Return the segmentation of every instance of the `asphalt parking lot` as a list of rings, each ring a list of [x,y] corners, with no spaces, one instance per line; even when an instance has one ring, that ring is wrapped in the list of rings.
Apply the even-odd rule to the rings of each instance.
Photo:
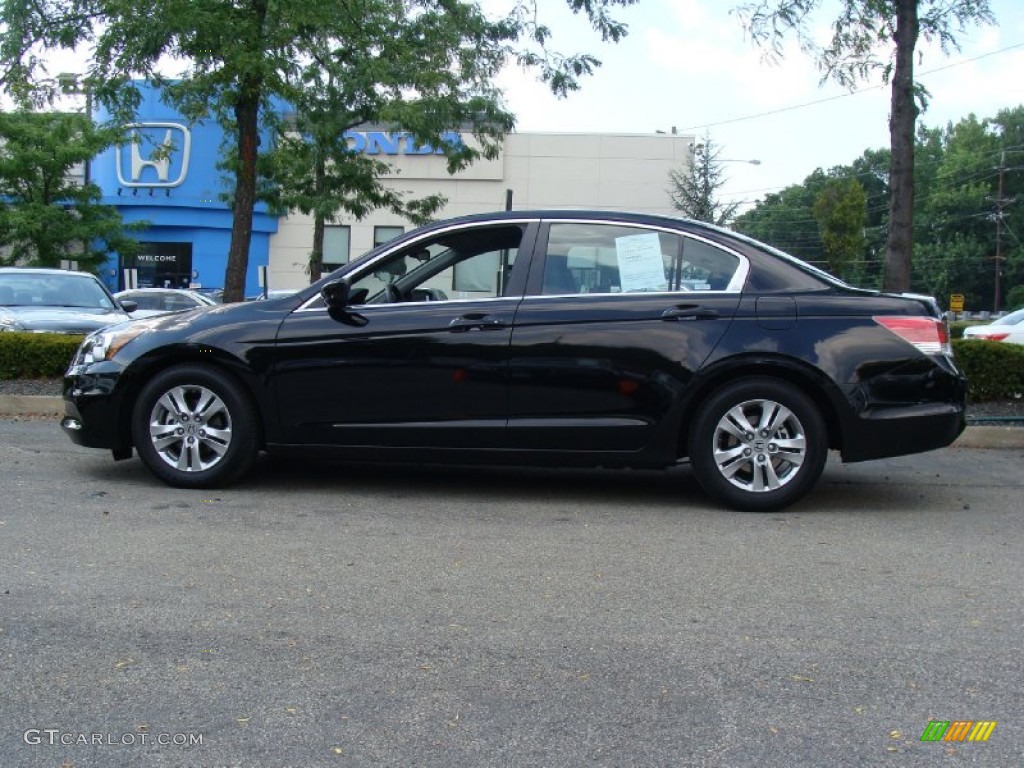
[[[932,454],[857,465],[830,464],[818,490],[789,511],[759,515],[722,511],[705,500],[686,468],[664,473],[366,467],[262,462],[242,486],[215,492],[179,491],[155,482],[137,460],[115,463],[104,453],[71,446],[52,421],[0,421],[0,685],[0,766],[141,766],[271,768],[330,766],[1015,766],[1024,752],[1024,573],[1021,450],[946,449]],[[986,742],[920,740],[931,721],[997,722]]]

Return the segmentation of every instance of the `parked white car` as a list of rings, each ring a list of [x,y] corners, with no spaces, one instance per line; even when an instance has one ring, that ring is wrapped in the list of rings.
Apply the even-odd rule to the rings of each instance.
[[[970,326],[965,329],[963,335],[965,339],[978,339],[994,341],[1000,341],[1019,344],[1024,344],[1024,309],[1019,309],[987,324]]]

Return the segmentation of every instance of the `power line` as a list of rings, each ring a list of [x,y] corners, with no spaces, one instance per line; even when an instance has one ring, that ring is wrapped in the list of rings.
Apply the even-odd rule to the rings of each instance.
[[[753,114],[678,129],[680,133],[684,133],[761,118],[831,102],[837,100],[887,88],[886,84],[858,88],[842,94]],[[924,77],[1016,49],[1024,48],[1024,42],[983,54],[919,73],[916,77]]]

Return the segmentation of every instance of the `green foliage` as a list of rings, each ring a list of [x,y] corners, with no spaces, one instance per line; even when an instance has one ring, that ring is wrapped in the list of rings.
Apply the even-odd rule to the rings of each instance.
[[[675,208],[691,219],[724,226],[734,215],[739,203],[724,203],[719,200],[719,192],[727,182],[720,158],[722,148],[714,143],[709,136],[705,136],[704,141],[695,148],[690,164],[685,171],[673,170],[669,173],[670,186],[669,193]]]
[[[1024,308],[1024,284],[1018,284],[1009,290],[1006,297],[1006,307],[1011,310],[1014,310]]]
[[[856,262],[863,252],[866,240],[864,232],[866,220],[866,194],[863,186],[854,178],[841,179],[830,179],[816,198],[812,210],[821,231],[823,249],[831,271],[842,279],[852,278]]]
[[[32,266],[59,267],[62,259],[77,260],[80,269],[91,270],[104,262],[110,249],[130,254],[138,246],[127,234],[117,208],[99,203],[101,192],[94,184],[80,185],[69,176],[73,167],[86,162],[113,142],[115,134],[109,130],[95,127],[83,114],[19,112],[0,114],[0,245],[5,247],[0,263]]]
[[[488,17],[475,0],[368,0],[343,4],[313,0],[241,0],[232,3],[210,0],[4,0],[4,25],[0,27],[0,83],[18,100],[37,103],[52,95],[53,83],[40,75],[41,51],[92,51],[84,86],[122,122],[130,122],[140,99],[138,79],[164,85],[166,99],[192,119],[217,118],[234,141],[228,154],[235,187],[230,202],[234,218],[224,284],[226,301],[242,299],[261,160],[271,147],[259,145],[260,129],[277,118],[273,104],[283,101],[299,108],[307,125],[330,112],[320,107],[339,106],[346,120],[377,121],[413,132],[417,139],[439,141],[441,131],[462,129],[468,121],[483,145],[450,153],[451,168],[475,159],[512,124],[493,79],[507,62],[535,71],[560,96],[571,91],[600,64],[590,53],[562,54],[549,50],[550,30],[541,23],[538,0],[513,0],[507,12]],[[625,26],[611,18],[610,10],[636,0],[565,0],[574,13],[584,15],[603,41],[616,42],[626,33]],[[366,173],[353,176],[351,193],[358,195]],[[176,64],[181,68],[164,76],[158,69]]]
[[[754,207],[737,217],[732,225],[736,230],[767,243],[822,268],[828,268],[819,226],[813,214],[814,201],[827,182],[828,177],[819,169],[805,179],[803,184],[790,186],[777,193],[772,193]]]
[[[831,79],[850,89],[880,73],[892,91],[889,123],[891,156],[889,193],[891,217],[887,227],[886,262],[883,284],[887,290],[904,291],[911,287],[911,266],[913,246],[915,125],[920,106],[926,106],[927,91],[914,80],[915,51],[919,40],[937,40],[945,54],[957,48],[957,35],[973,24],[996,23],[987,0],[840,0],[836,3],[819,0],[754,0],[736,8],[750,37],[758,44],[768,48],[776,56],[781,56],[784,40],[794,34],[803,50],[813,55],[822,73],[822,81]],[[832,39],[821,45],[814,13],[824,7],[838,12],[832,24]]]
[[[981,120],[972,115],[943,128],[920,127],[916,144],[914,237],[911,290],[936,296],[944,307],[951,293],[965,294],[967,310],[993,309],[1000,170],[1002,165],[1002,286],[1024,285],[1024,244],[1017,236],[1024,221],[1024,207],[1015,201],[1024,200],[1024,145],[1015,138],[1024,135],[1024,105]],[[812,173],[804,182],[768,196],[736,219],[733,227],[835,273],[857,286],[880,288],[885,236],[888,227],[887,184],[888,150],[868,150],[850,164]],[[814,204],[830,183],[855,181],[863,186],[866,196],[863,251],[838,270],[828,260],[824,241],[817,228]],[[1011,308],[1024,301],[1023,291],[1007,295],[1002,308]]]
[[[954,354],[958,364],[968,378],[968,399],[973,402],[1012,399],[1024,396],[1024,345],[1009,344],[989,341],[960,339],[953,342]]]
[[[62,376],[68,367],[77,349],[84,337],[79,335],[11,332],[0,332],[0,379],[37,378],[50,378]]]

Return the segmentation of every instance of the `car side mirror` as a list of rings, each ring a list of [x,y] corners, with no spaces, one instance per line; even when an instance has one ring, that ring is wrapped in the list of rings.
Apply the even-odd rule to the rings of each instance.
[[[340,279],[326,284],[321,290],[321,295],[326,305],[329,309],[338,310],[344,309],[349,303],[351,292],[351,285],[346,279]]]
[[[128,313],[132,313],[138,309],[138,302],[131,300],[121,300],[120,304],[123,310]]]

